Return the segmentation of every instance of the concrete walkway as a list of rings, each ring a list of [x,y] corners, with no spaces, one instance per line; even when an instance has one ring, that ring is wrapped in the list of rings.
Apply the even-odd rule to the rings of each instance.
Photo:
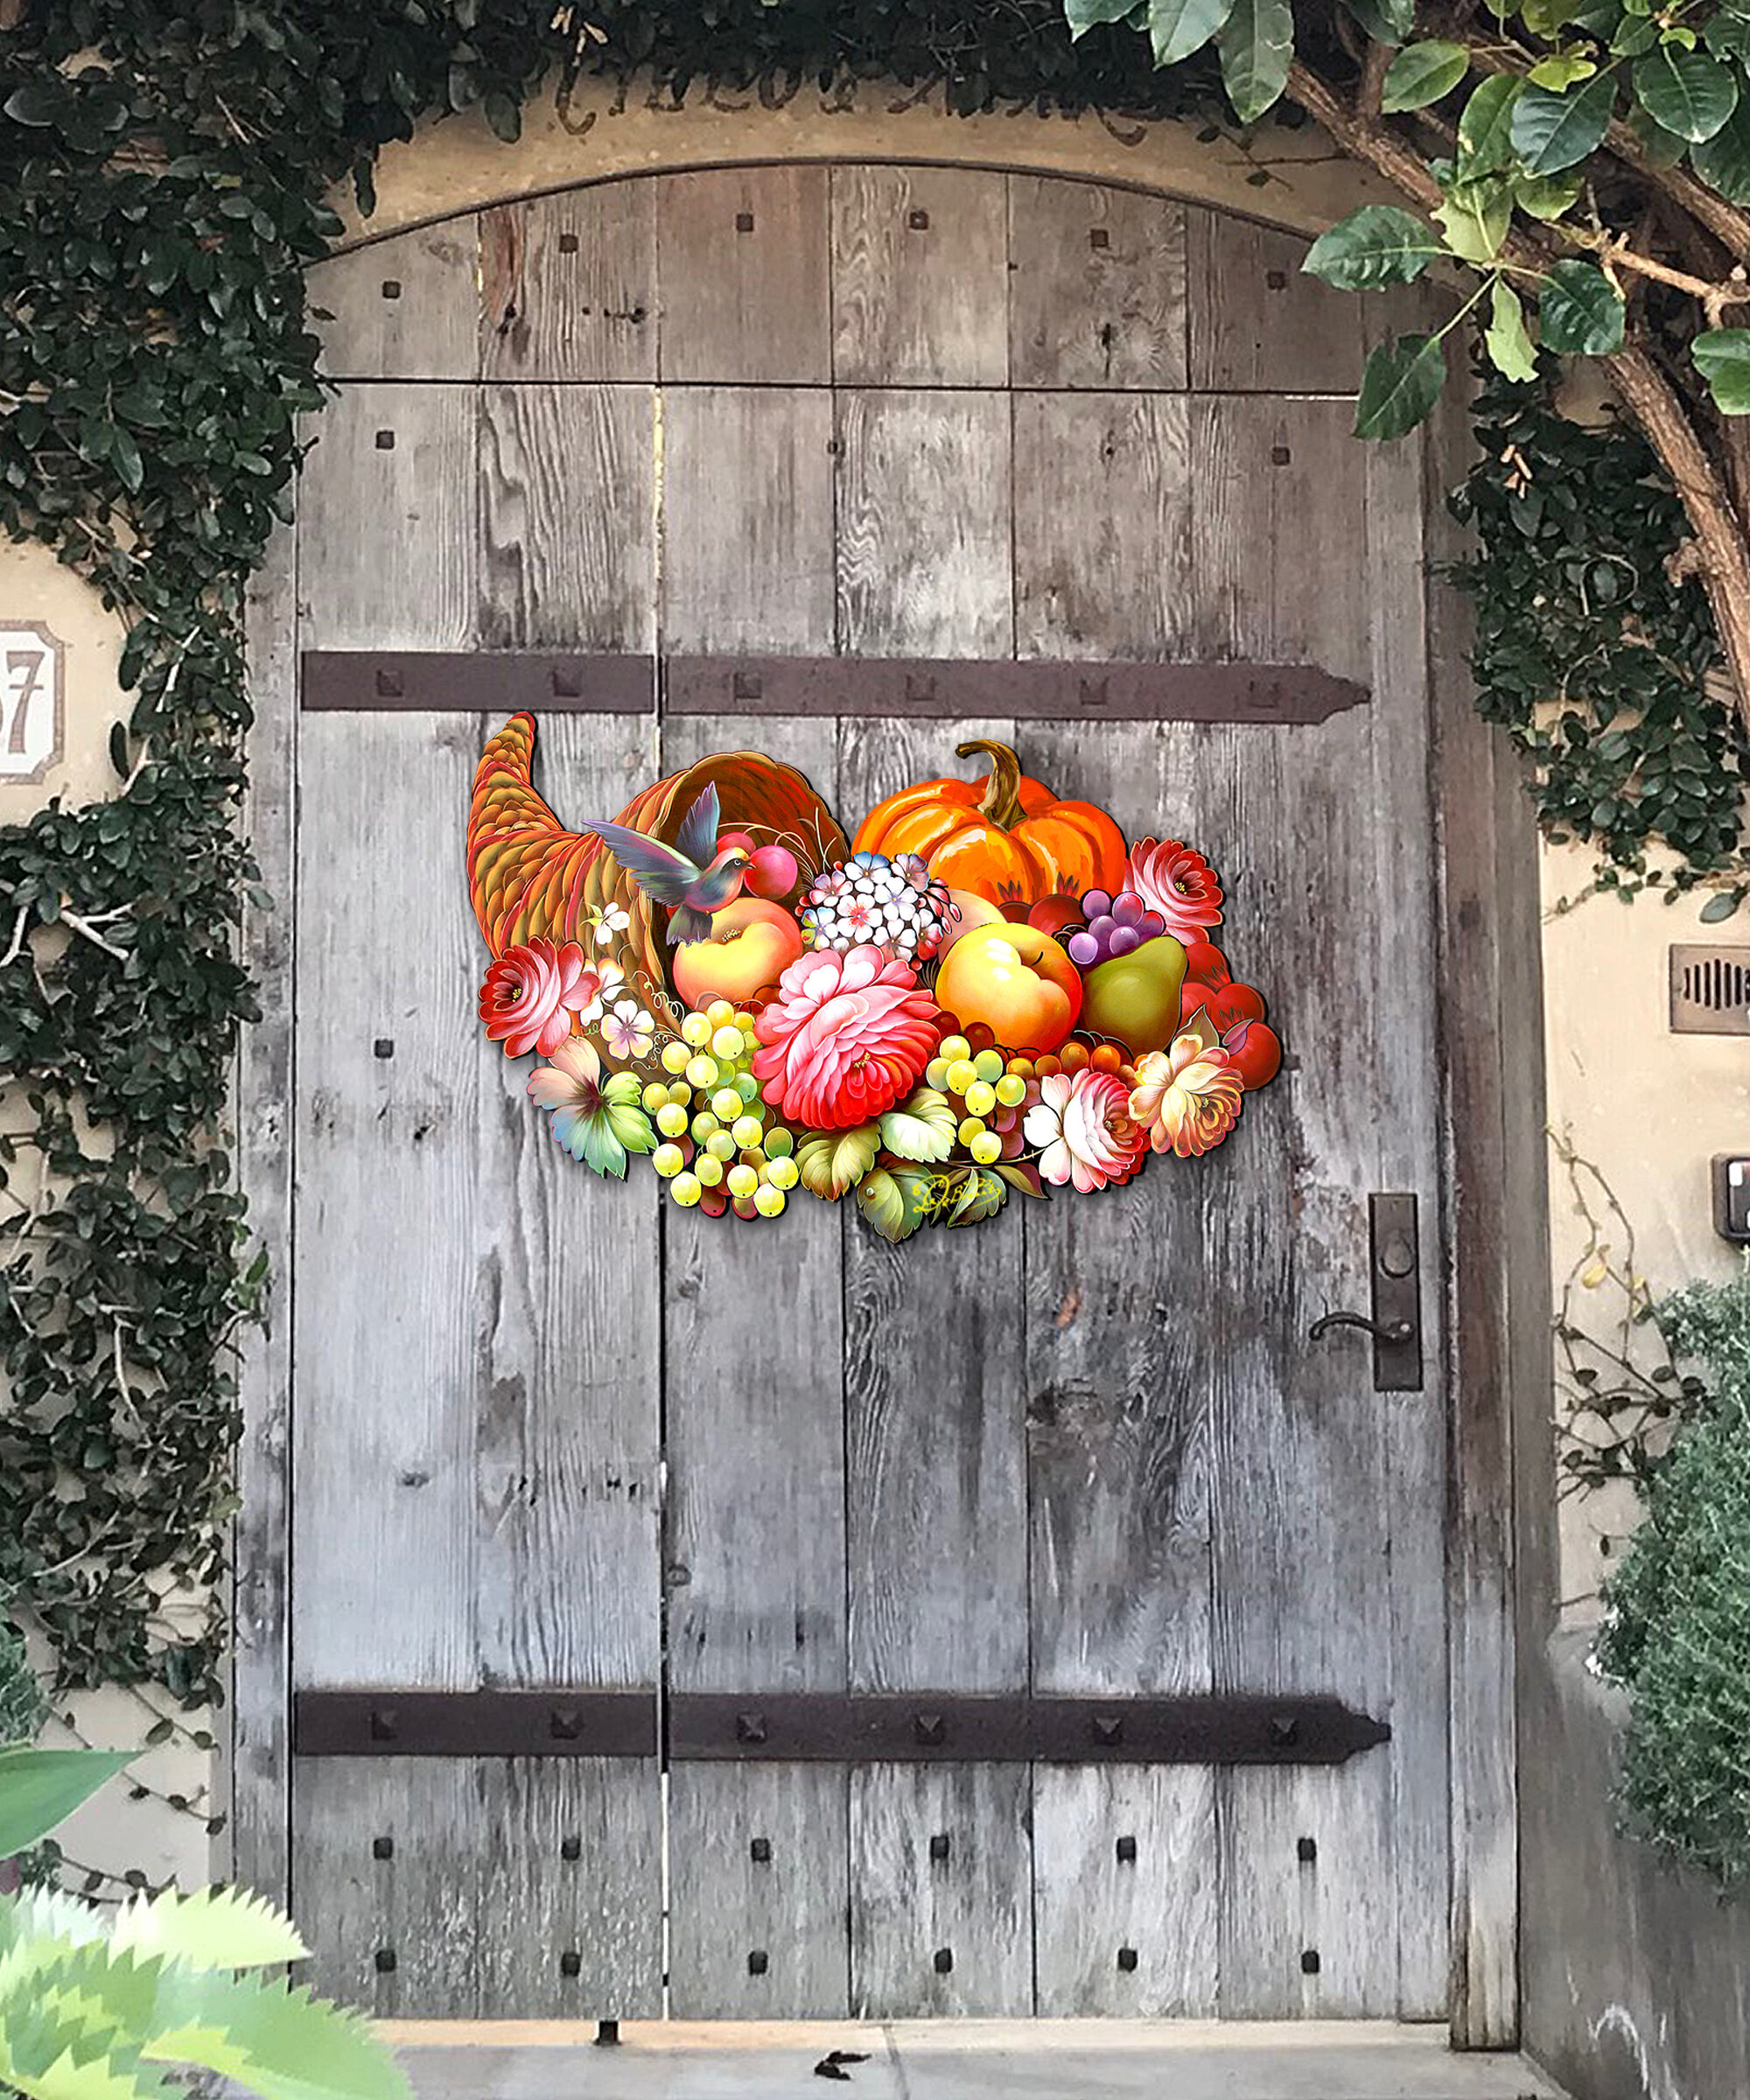
[[[1046,2022],[847,2023],[812,2024],[627,2024],[618,2048],[593,2047],[594,2028],[559,2023],[385,2023],[382,2032],[401,2049],[420,2100],[817,2100],[842,2087],[850,2100],[1562,2100],[1560,2090],[1517,2054],[1460,2055],[1447,2050],[1444,2028],[1376,2023]]]

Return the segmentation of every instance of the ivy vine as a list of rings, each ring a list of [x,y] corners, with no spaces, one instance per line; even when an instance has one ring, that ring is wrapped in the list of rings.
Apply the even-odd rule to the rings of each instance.
[[[570,91],[585,74],[662,97],[749,94],[771,105],[878,76],[963,112],[1010,108],[1210,119],[1213,71],[1154,68],[1141,39],[1102,24],[1071,44],[1056,0],[307,0],[294,11],[248,0],[0,0],[0,530],[54,551],[126,625],[120,678],[131,710],[111,738],[116,796],[0,831],[0,1595],[16,1593],[52,1636],[60,1691],[102,1684],[132,1687],[158,1740],[184,1709],[221,1703],[238,1327],[260,1310],[265,1260],[249,1246],[224,1130],[236,1030],[255,1013],[236,931],[258,878],[239,828],[248,708],[242,632],[245,584],[291,501],[302,417],[322,400],[303,276],[341,230],[326,198],[347,179],[368,210],[376,153],[433,114],[478,108],[500,138],[514,138],[531,94],[556,94],[563,120],[584,131]],[[1700,598],[1665,571],[1678,516],[1634,439],[1571,432],[1538,397],[1494,396],[1484,410],[1485,457],[1462,497],[1482,541],[1465,578],[1479,597],[1483,704],[1530,752],[1542,820],[1598,843],[1614,887],[1654,881],[1644,856],[1662,838],[1683,858],[1676,882],[1740,883],[1735,808],[1745,753],[1705,682],[1713,648]]]

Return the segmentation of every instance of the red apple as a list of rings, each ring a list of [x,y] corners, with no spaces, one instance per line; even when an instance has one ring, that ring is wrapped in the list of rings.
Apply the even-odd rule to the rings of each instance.
[[[1248,1091],[1262,1087],[1275,1077],[1282,1063],[1281,1045],[1274,1032],[1259,1019],[1243,1019],[1222,1037],[1223,1046],[1228,1049],[1232,1064]]]
[[[1082,906],[1078,899],[1059,892],[1034,902],[1027,913],[1027,923],[1059,940],[1086,923]]]
[[[1224,955],[1218,946],[1206,940],[1196,940],[1186,944],[1186,984],[1199,984],[1213,988],[1227,984],[1231,979]]]
[[[696,1010],[720,997],[745,1007],[762,988],[777,981],[784,970],[806,951],[797,920],[776,905],[744,896],[713,915],[710,934],[702,941],[681,944],[675,951],[670,970],[677,992]]]

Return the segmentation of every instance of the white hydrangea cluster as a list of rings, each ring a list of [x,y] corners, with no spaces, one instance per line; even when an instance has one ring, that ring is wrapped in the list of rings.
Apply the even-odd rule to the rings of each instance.
[[[898,958],[916,965],[934,958],[945,935],[951,909],[947,886],[933,880],[922,858],[906,853],[892,859],[868,850],[825,870],[809,888],[797,914],[809,948],[845,953],[860,945],[885,946]]]

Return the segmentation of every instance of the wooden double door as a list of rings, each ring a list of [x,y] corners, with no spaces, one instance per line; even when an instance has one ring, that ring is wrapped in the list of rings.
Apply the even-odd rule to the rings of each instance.
[[[652,1755],[318,1754],[293,1744],[290,1892],[327,1990],[397,2014],[754,2016],[1018,2013],[1438,2016],[1446,1998],[1449,1862],[1440,1228],[1423,451],[1364,449],[1348,435],[1369,312],[1301,278],[1293,240],[1170,201],[1034,177],[924,168],[801,166],[645,178],[505,207],[359,251],[315,273],[340,396],[321,417],[298,503],[296,602],[306,695],[298,732],[290,1670],[297,1691],[764,1693],[1332,1696],[1390,1726],[1390,1740],[1336,1763],[696,1760]],[[807,714],[682,713],[637,690],[598,712],[556,696],[541,716],[537,781],[564,818],[614,814],[641,785],[717,748],[760,748],[801,768],[846,823],[975,735],[1012,741],[1042,779],[1111,808],[1126,832],[1194,841],[1221,872],[1229,955],[1267,996],[1289,1064],[1214,1155],[896,1246],[805,1194],[757,1228],[679,1210],[646,1168],[605,1183],[561,1153],[473,1011],[484,963],[460,859],[470,778],[514,662],[531,653],[842,658]],[[1304,664],[1356,682],[1364,697],[1320,722],[1023,718],[1002,711],[1003,664],[1093,659]],[[1364,1336],[1307,1337],[1320,1314],[1370,1305],[1369,1195],[1417,1200],[1425,1346],[1420,1390],[1378,1392]],[[477,678],[439,705],[309,706],[317,661],[337,652],[477,654]],[[992,711],[962,720],[866,712],[869,660],[980,662]]]

